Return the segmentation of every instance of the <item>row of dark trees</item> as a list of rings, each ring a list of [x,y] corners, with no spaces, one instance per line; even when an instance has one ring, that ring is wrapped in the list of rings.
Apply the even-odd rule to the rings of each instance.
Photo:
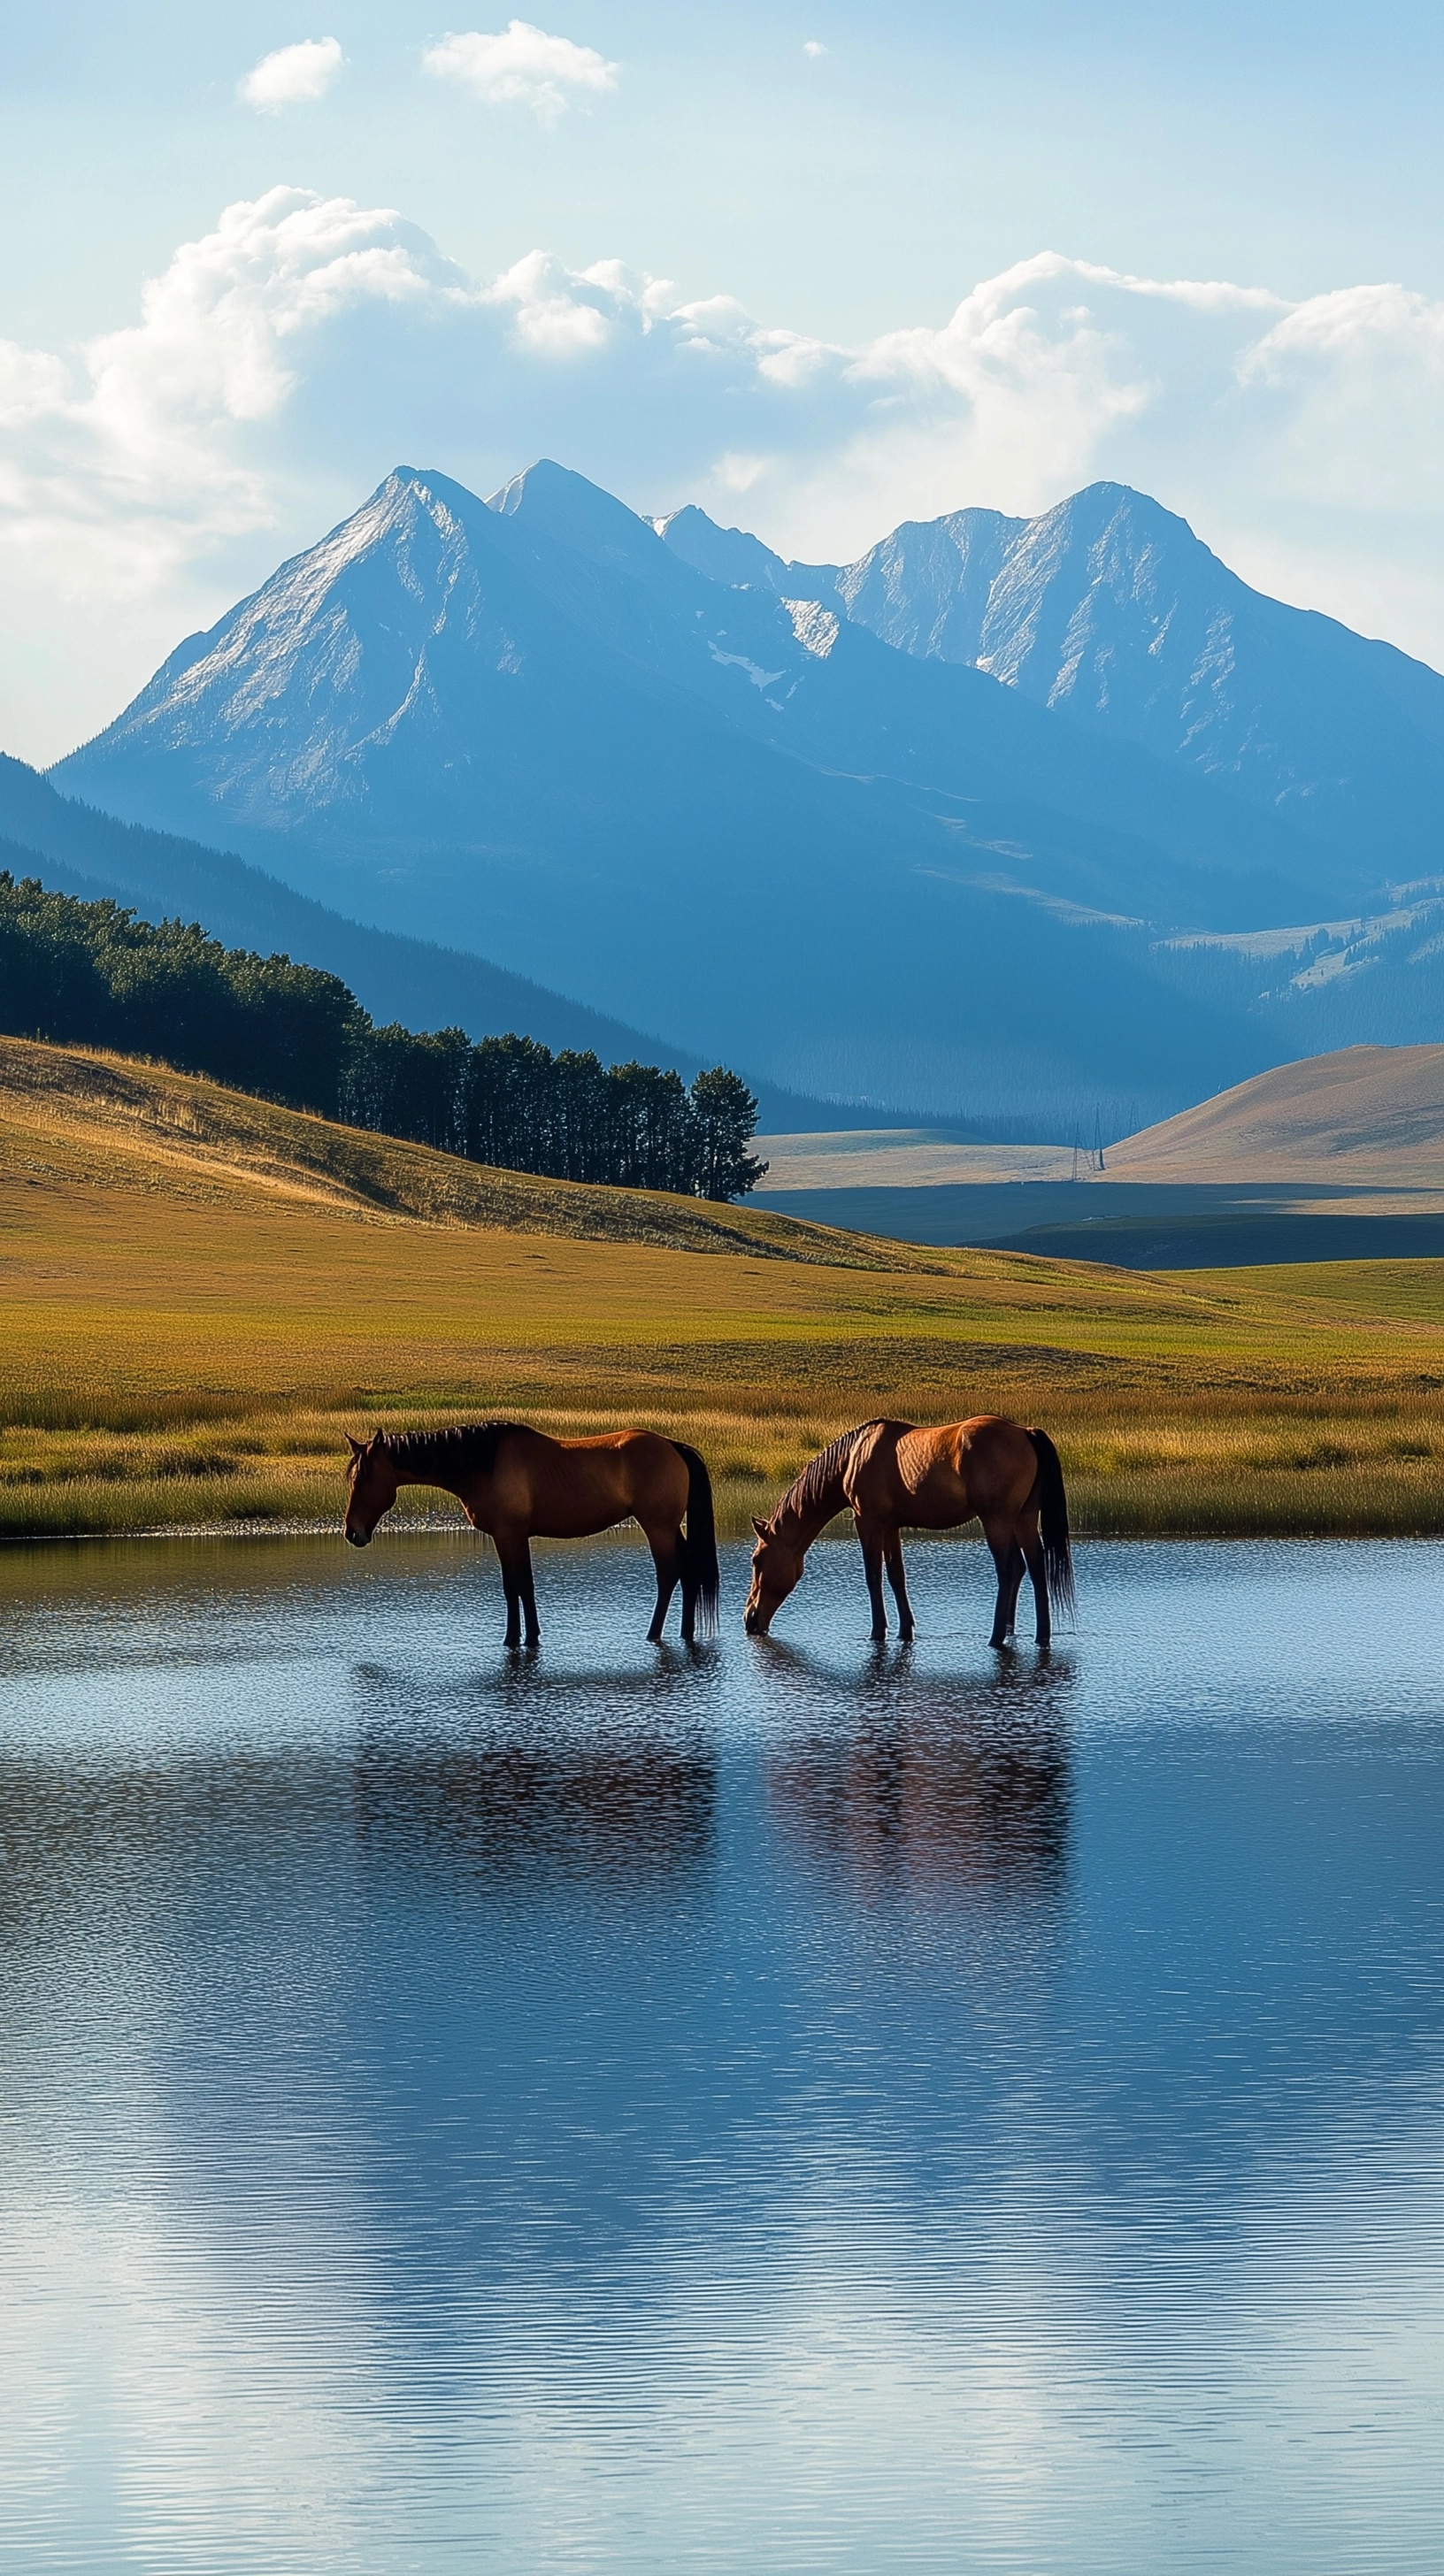
[[[752,1189],[768,1167],[748,1152],[756,1126],[757,1102],[741,1078],[721,1066],[698,1074],[688,1090],[676,1072],[632,1062],[605,1067],[594,1052],[552,1051],[530,1037],[492,1036],[474,1044],[460,1028],[419,1035],[399,1026],[368,1026],[350,1052],[341,1085],[339,1115],[354,1124],[425,1142],[483,1163],[570,1179],[682,1192],[717,1200],[730,1200]]]
[[[633,1063],[605,1067],[592,1052],[553,1051],[529,1038],[507,1034],[473,1043],[461,1028],[419,1034],[396,1024],[378,1028],[339,977],[278,957],[226,949],[192,923],[148,924],[112,901],[85,902],[0,870],[0,1031],[151,1056],[275,1100],[501,1167],[568,1179],[672,1190],[722,1201],[746,1194],[767,1168],[749,1152],[758,1106],[743,1080],[722,1066],[700,1073],[687,1089],[674,1071]]]

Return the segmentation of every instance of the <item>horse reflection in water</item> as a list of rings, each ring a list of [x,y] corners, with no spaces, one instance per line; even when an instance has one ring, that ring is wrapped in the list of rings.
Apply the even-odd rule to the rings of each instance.
[[[535,1713],[521,1705],[480,1741],[406,1741],[385,1675],[359,1674],[372,1708],[352,1775],[357,1836],[372,1861],[423,1874],[439,1871],[480,1881],[555,1875],[622,1890],[684,1878],[707,1865],[714,1846],[717,1796],[715,1756],[683,1727],[591,1731],[556,1743],[537,1730]]]
[[[766,1761],[768,1801],[788,1837],[847,1879],[855,1895],[873,1899],[910,1888],[982,1900],[1045,1897],[1058,1888],[1066,1866],[1070,1800],[1070,1753],[1063,1707],[1071,1677],[1066,1668],[1046,1667],[971,1691],[918,1684],[899,1698],[894,1688],[898,1671],[879,1660],[876,1694],[865,1693],[853,1723],[812,1734]]]

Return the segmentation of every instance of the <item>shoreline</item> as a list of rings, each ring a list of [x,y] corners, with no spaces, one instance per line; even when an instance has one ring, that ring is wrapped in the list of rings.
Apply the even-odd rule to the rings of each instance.
[[[1119,1544],[1198,1545],[1337,1543],[1431,1544],[1444,1538],[1444,1519],[1428,1525],[1386,1527],[1314,1521],[1291,1526],[1276,1520],[1267,1526],[1162,1525],[1097,1529],[1074,1524],[1070,1535],[1075,1548]],[[343,1539],[342,1521],[251,1519],[133,1528],[9,1531],[0,1533],[0,1552],[37,1548],[168,1543],[192,1545],[219,1541]],[[447,1538],[489,1547],[486,1535],[447,1515],[415,1515],[375,1532],[371,1544]],[[586,1539],[533,1539],[533,1548],[543,1552],[610,1545],[643,1546],[641,1532],[631,1523],[599,1532]],[[907,1545],[983,1545],[981,1528],[974,1524],[951,1530],[908,1530],[904,1534]],[[841,1521],[821,1531],[814,1545],[856,1545],[854,1532]],[[720,1546],[750,1543],[751,1531],[718,1525]]]

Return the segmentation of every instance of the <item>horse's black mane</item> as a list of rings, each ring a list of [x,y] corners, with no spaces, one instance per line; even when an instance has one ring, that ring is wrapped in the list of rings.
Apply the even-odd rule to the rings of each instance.
[[[825,1500],[829,1491],[844,1471],[853,1445],[862,1433],[875,1427],[875,1421],[858,1425],[836,1436],[821,1453],[809,1463],[782,1498],[773,1516],[774,1522],[789,1510],[805,1513]]]
[[[489,1472],[494,1468],[499,1444],[507,1434],[530,1428],[511,1421],[492,1421],[431,1432],[385,1435],[385,1449],[400,1463],[414,1467],[421,1465],[436,1466],[459,1473]]]

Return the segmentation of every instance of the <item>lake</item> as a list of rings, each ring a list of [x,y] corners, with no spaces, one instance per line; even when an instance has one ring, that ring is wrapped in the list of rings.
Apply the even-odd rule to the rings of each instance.
[[[990,1569],[976,1546],[912,1547],[918,1644],[871,1648],[856,1550],[821,1546],[770,1642],[740,1634],[745,1551],[726,1551],[723,1637],[695,1654],[646,1648],[650,1562],[622,1543],[542,1555],[540,1654],[506,1657],[497,1566],[467,1539],[385,1538],[361,1557],[326,1539],[8,1548],[0,1556],[0,2562],[6,2569],[383,2576],[422,2571],[1015,2576],[1368,2576],[1444,2563],[1444,1546],[1411,1544],[1092,1545],[1080,1551],[1080,1623],[1048,1660],[989,1653]]]

